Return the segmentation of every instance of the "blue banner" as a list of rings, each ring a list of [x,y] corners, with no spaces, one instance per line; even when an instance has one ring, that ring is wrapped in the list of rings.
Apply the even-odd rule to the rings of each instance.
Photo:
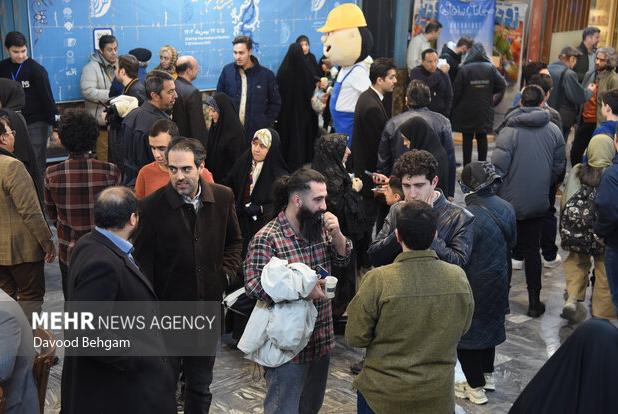
[[[496,5],[496,0],[438,0],[438,20],[443,26],[438,43],[438,49],[441,49],[442,45],[450,41],[456,42],[463,36],[468,36],[474,39],[474,41],[482,43],[488,56],[491,56],[493,47],[494,20]]]

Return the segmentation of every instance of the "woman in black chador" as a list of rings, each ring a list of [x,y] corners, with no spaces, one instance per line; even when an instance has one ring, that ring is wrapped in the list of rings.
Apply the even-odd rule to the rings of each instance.
[[[207,155],[205,163],[207,168],[211,172],[216,183],[220,183],[225,179],[231,168],[238,158],[246,149],[243,127],[230,99],[224,93],[216,93],[207,99],[207,106],[211,121],[211,125],[208,133],[207,146]]]
[[[301,46],[297,43],[293,43],[289,47],[277,74],[277,80],[282,104],[277,127],[282,143],[282,152],[290,171],[294,171],[313,159],[313,148],[318,129],[317,115],[312,108],[311,101],[316,84],[315,77],[312,69],[307,64]]]
[[[233,190],[236,202],[236,210],[243,237],[243,257],[245,256],[248,244],[254,234],[273,218],[277,213],[273,211],[272,198],[272,185],[277,178],[288,173],[287,167],[281,155],[279,135],[274,129],[265,129],[257,130],[252,140],[250,149],[244,152],[234,164],[224,183]]]

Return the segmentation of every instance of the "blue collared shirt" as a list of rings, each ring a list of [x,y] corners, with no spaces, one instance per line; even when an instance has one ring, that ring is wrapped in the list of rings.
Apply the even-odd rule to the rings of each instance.
[[[115,246],[119,248],[123,253],[127,254],[130,260],[134,263],[136,263],[131,253],[133,250],[133,245],[128,241],[122,238],[110,231],[99,227],[95,225],[95,230],[99,232],[113,242]]]

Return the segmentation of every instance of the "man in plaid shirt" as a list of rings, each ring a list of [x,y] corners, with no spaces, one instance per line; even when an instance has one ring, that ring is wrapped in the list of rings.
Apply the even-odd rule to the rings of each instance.
[[[65,299],[67,290],[66,281],[71,252],[79,238],[88,233],[94,228],[94,206],[97,196],[107,187],[121,185],[121,171],[113,164],[94,159],[91,153],[95,146],[99,132],[98,124],[93,116],[82,110],[73,110],[62,115],[59,134],[61,142],[70,154],[68,160],[47,168],[44,180],[44,194],[46,209],[51,220],[57,229],[59,244],[59,262],[62,278],[62,286]]]
[[[250,242],[244,267],[245,275],[245,288],[248,296],[270,303],[271,299],[262,289],[261,274],[263,268],[274,256],[292,263],[301,262],[314,269],[319,265],[330,271],[331,265],[346,266],[350,259],[353,244],[341,232],[337,217],[326,211],[326,200],[327,192],[325,179],[319,172],[303,167],[274,186],[274,205],[279,214],[258,232]],[[313,333],[306,347],[290,362],[276,368],[265,368],[265,376],[268,388],[264,404],[265,414],[298,412],[317,413],[323,402],[331,350],[334,346],[334,335],[330,302],[326,298],[322,288],[322,279],[306,299],[314,301],[318,314]]]

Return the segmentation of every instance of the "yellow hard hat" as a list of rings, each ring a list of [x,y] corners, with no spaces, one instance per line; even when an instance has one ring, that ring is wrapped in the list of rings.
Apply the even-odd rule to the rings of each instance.
[[[316,31],[324,33],[343,29],[359,27],[366,27],[367,25],[365,18],[361,9],[355,3],[345,3],[336,7],[329,12],[325,25]]]

